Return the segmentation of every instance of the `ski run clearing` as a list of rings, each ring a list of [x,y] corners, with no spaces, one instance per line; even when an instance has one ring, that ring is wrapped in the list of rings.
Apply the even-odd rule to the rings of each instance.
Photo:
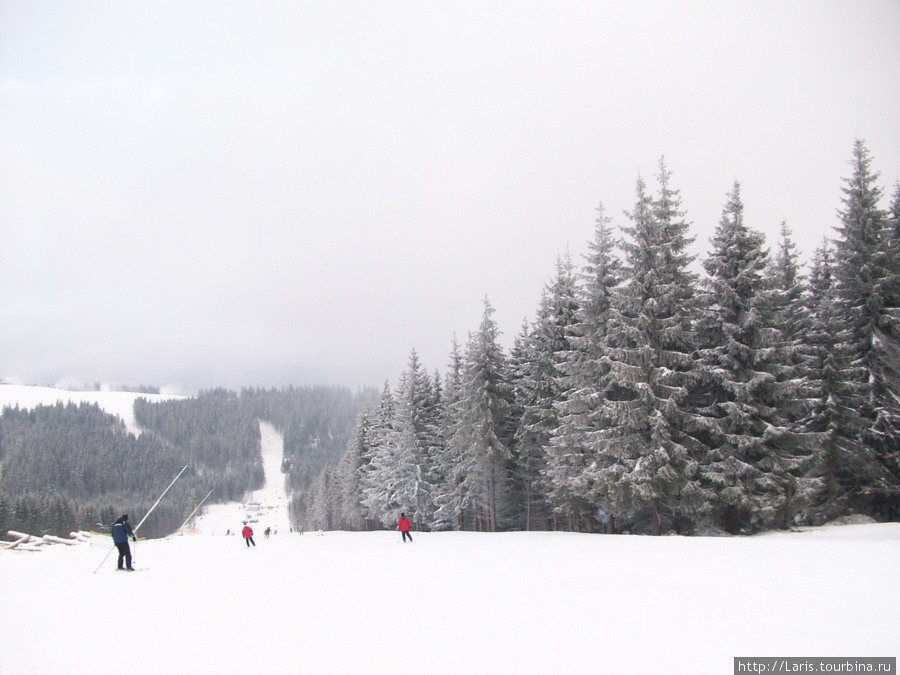
[[[123,422],[129,432],[138,435],[140,430],[135,421],[133,409],[135,399],[143,398],[151,402],[157,402],[169,399],[186,397],[172,394],[150,394],[116,391],[74,391],[49,387],[22,385],[0,384],[0,408],[17,406],[22,409],[31,409],[39,405],[50,406],[60,403],[65,404],[96,404],[107,413],[119,417]]]
[[[117,572],[110,538],[94,536],[89,544],[50,547],[39,552],[0,551],[0,671],[5,675],[92,675],[109,670],[145,675],[179,672],[221,675],[285,673],[336,674],[603,673],[732,673],[734,656],[881,657],[900,656],[900,524],[856,524],[746,537],[668,537],[610,536],[564,533],[413,533],[413,544],[400,544],[399,533],[290,532],[280,467],[280,434],[265,423],[261,425],[266,486],[244,504],[211,505],[184,533],[132,545],[139,573]],[[237,530],[252,513],[256,547],[247,549]],[[267,539],[262,533],[267,525],[278,531]]]

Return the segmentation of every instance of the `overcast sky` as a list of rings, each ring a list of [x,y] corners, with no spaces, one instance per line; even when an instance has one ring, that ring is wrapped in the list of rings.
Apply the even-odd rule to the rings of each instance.
[[[887,196],[900,176],[900,2],[484,2],[323,2],[53,2],[0,0],[0,379],[21,384],[120,383],[196,388],[317,384],[374,385],[397,381],[414,347],[427,368],[444,372],[454,333],[462,344],[478,325],[487,295],[507,346],[535,313],[543,286],[553,277],[557,256],[568,251],[581,265],[600,201],[621,225],[640,174],[654,187],[658,158],[664,155],[703,256],[734,180],[741,181],[747,223],[774,242],[785,219],[805,259],[833,229],[855,137],[866,139]]]

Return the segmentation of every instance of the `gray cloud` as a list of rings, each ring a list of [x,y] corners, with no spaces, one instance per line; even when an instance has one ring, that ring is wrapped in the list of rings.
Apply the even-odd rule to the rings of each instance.
[[[830,234],[854,137],[866,138],[887,186],[900,176],[900,47],[900,7],[891,3],[601,3],[273,3],[54,4],[1,2],[0,7],[0,358],[0,376],[45,384],[62,378],[197,386],[321,382],[377,385],[398,375],[414,347],[429,367],[443,369],[452,337],[477,328],[482,298],[489,295],[508,343],[534,310],[559,252],[584,253],[599,200],[620,224],[639,172],[650,179],[660,155],[665,155],[703,254],[733,180],[742,180],[748,223],[774,237],[783,218],[806,255]]]

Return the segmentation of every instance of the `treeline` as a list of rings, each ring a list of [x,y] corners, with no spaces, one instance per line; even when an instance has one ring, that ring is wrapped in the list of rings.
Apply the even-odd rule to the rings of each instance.
[[[193,478],[200,481],[207,491],[212,490],[211,503],[239,500],[249,491],[262,487],[265,480],[260,449],[260,435],[258,423],[251,410],[236,393],[221,389],[200,392],[196,398],[174,399],[151,403],[142,398],[136,399],[134,406],[135,420],[146,435],[151,435],[178,455],[182,466],[189,465]]]
[[[900,518],[900,183],[886,209],[866,145],[856,141],[834,241],[825,240],[804,270],[785,223],[773,251],[766,248],[764,237],[745,222],[739,182],[732,186],[699,275],[687,250],[693,240],[669,171],[661,160],[654,194],[638,179],[634,206],[617,239],[601,206],[589,252],[580,270],[564,258],[543,294],[534,320],[524,326],[509,354],[501,348],[490,304],[486,301],[482,323],[462,348],[454,342],[447,373],[426,374],[414,351],[395,388],[386,385],[378,409],[361,416],[340,465],[327,467],[313,483],[308,527],[363,529],[394,525],[401,510],[412,516],[420,529],[559,529],[597,531],[602,508],[609,530],[647,533],[750,532],[825,521],[849,513],[864,513],[884,521]]]
[[[313,387],[300,389],[245,390],[239,394],[221,389],[201,392],[197,397],[150,403],[139,397],[134,404],[135,419],[144,432],[137,438],[126,430],[121,420],[102,411],[96,404],[39,406],[29,411],[6,407],[0,417],[0,533],[12,528],[37,534],[67,535],[70,531],[108,527],[120,514],[128,512],[136,525],[184,465],[189,467],[139,531],[142,536],[160,537],[176,530],[209,492],[209,503],[238,500],[264,484],[258,419],[269,420],[277,427],[292,430],[294,440],[284,466],[295,489],[301,491],[326,462],[336,461],[363,406],[378,398],[374,390],[353,395],[346,389]]]
[[[4,408],[0,425],[0,532],[12,529],[37,534],[67,536],[70,531],[108,527],[121,513],[129,513],[137,524],[140,514],[146,513],[161,492],[183,467],[184,453],[147,434],[136,437],[126,430],[121,420],[102,411],[96,404],[40,406],[30,410]],[[159,507],[141,530],[142,535],[154,537],[169,533],[181,524],[183,508],[203,486],[187,475],[170,494],[171,498]]]

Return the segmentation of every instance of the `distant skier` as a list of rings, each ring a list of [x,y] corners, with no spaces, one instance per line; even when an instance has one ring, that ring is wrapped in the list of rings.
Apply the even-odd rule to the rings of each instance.
[[[398,521],[398,528],[402,534],[403,543],[406,543],[407,537],[411,543],[412,542],[412,538],[410,533],[411,521],[406,517],[405,513],[401,513],[400,517]]]
[[[248,549],[252,544],[255,548],[255,542],[253,539],[253,531],[251,527],[246,523],[244,523],[242,534],[245,540]]]
[[[264,532],[264,538],[268,539],[271,533],[271,528],[269,527],[267,527]]]
[[[128,515],[126,514],[117,519],[113,526],[111,533],[113,541],[119,552],[117,569],[120,570],[134,571],[132,564],[132,558],[128,538],[130,536],[134,542],[136,538],[128,521]]]

